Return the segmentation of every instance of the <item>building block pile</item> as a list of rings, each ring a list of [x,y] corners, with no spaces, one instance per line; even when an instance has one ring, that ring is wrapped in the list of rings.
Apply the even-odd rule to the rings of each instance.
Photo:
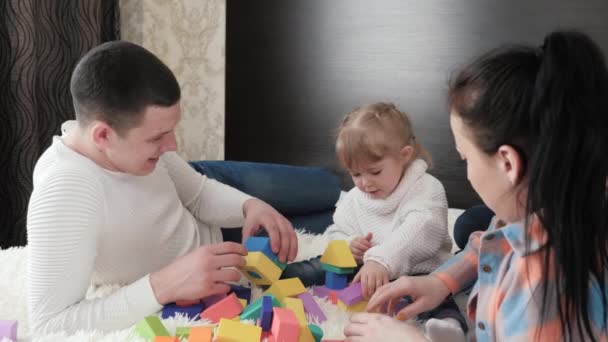
[[[269,239],[265,237],[251,237],[245,243],[248,253],[246,264],[241,271],[254,285],[269,286],[260,298],[251,303],[251,289],[233,284],[229,293],[192,301],[180,301],[166,305],[162,311],[162,319],[180,315],[185,316],[193,320],[204,319],[212,323],[206,326],[178,327],[174,336],[170,336],[158,316],[150,316],[139,322],[135,329],[136,334],[150,341],[229,342],[255,342],[263,340],[278,342],[320,342],[324,333],[316,324],[324,322],[327,318],[313,297],[304,286],[299,278],[279,279],[286,264],[279,262],[277,255],[272,252]],[[360,283],[347,284],[348,275],[354,273],[357,266],[356,262],[346,242],[342,240],[330,241],[320,260],[326,275],[326,285],[313,287],[313,295],[326,299],[346,311],[353,312],[363,312],[367,303],[363,298]]]

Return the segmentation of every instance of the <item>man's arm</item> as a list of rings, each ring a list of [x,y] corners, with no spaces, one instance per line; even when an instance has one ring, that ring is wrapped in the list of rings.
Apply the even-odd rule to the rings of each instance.
[[[153,294],[148,275],[106,297],[93,300],[85,300],[86,292],[90,284],[94,268],[97,248],[97,236],[103,223],[105,210],[101,187],[77,170],[72,171],[66,170],[60,174],[47,177],[36,185],[29,204],[27,225],[29,250],[27,285],[28,289],[28,307],[31,326],[35,332],[50,332],[59,331],[74,332],[79,329],[93,329],[106,330],[124,328],[161,309]]]

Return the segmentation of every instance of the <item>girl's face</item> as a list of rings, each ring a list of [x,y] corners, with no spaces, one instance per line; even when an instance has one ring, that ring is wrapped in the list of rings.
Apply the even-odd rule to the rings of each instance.
[[[399,183],[406,167],[412,155],[413,150],[411,146],[405,146],[397,156],[387,156],[376,162],[362,162],[355,168],[349,170],[353,181],[355,185],[359,190],[368,194],[375,199],[382,199],[386,198],[392,193]]]
[[[471,138],[470,130],[466,127],[458,113],[452,112],[450,116],[450,124],[454,135],[456,148],[461,157],[467,163],[467,177],[472,186],[484,202],[499,218],[508,222],[515,222],[523,219],[526,194],[525,189],[521,190],[515,186],[522,181],[520,174],[523,168],[523,164],[519,154],[511,146],[502,145],[494,155],[489,155],[478,148]]]

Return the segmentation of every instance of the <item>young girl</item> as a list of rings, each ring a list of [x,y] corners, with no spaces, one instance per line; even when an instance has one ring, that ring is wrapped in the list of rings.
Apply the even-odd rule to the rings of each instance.
[[[451,240],[447,231],[447,200],[442,184],[426,172],[430,161],[427,153],[416,140],[410,120],[392,104],[376,103],[356,109],[346,116],[339,128],[336,147],[338,157],[342,165],[349,171],[355,185],[338,203],[334,216],[334,224],[328,228],[327,233],[332,240],[346,240],[356,260],[361,266],[353,281],[361,281],[364,296],[368,298],[381,286],[402,275],[426,274],[434,270],[451,256]],[[435,335],[441,331],[449,336],[460,335],[464,338],[465,322],[454,302],[450,301],[427,322],[428,334]],[[442,323],[436,319],[446,319]]]
[[[379,289],[369,303],[368,310],[376,310],[388,302],[389,310],[395,299],[405,295],[413,296],[414,302],[399,313],[405,318],[436,306],[450,293],[455,293],[475,282],[468,304],[468,317],[475,322],[475,334],[478,341],[608,341],[608,203],[606,186],[608,170],[608,71],[600,49],[585,34],[574,32],[554,32],[546,37],[542,47],[507,47],[488,53],[460,72],[451,85],[449,93],[450,120],[457,149],[468,165],[468,179],[487,205],[498,217],[488,231],[473,233],[465,251],[455,256],[430,276],[404,277]],[[376,338],[392,338],[423,339],[419,332],[385,316],[364,314],[353,318],[345,330],[348,340],[372,340]]]

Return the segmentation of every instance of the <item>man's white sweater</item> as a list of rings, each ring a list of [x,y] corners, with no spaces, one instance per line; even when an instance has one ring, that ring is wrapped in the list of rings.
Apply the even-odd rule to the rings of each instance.
[[[387,268],[391,279],[406,275],[431,272],[450,257],[451,243],[447,228],[447,217],[448,207],[444,188],[438,180],[426,172],[428,166],[423,160],[417,159],[408,168],[394,191],[386,199],[375,199],[355,187],[351,190],[339,201],[334,216],[334,224],[328,228],[329,238],[345,240],[349,243],[356,236],[365,236],[369,232],[373,233],[372,246],[364,255],[364,262],[375,261]]]
[[[165,153],[160,159],[154,171],[147,176],[136,176],[107,170],[64,145],[60,137],[54,137],[53,143],[40,158],[34,170],[34,188],[29,205],[27,226],[30,255],[27,276],[29,314],[32,328],[38,332],[66,331],[71,332],[80,329],[95,329],[104,330],[124,328],[161,309],[151,288],[149,274],[167,265],[177,257],[203,245],[222,241],[221,227],[237,227],[243,224],[243,204],[250,197],[237,190],[200,175],[175,153]],[[125,286],[108,297],[91,300],[84,300],[89,285],[120,284]]]

